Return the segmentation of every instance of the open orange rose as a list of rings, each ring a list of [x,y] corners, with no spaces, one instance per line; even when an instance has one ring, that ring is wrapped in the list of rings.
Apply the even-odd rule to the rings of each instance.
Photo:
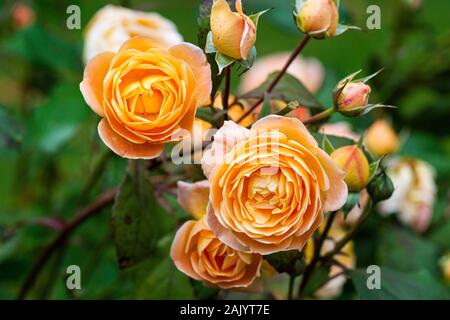
[[[218,239],[214,233],[208,226],[205,219],[198,221],[188,221],[179,229],[172,245],[171,256],[178,269],[189,276],[195,279],[225,289],[250,287],[259,275],[262,258],[259,254],[240,252],[233,249]]]
[[[208,104],[211,87],[211,76],[210,67],[202,50],[190,43],[182,43],[165,49],[146,37],[135,37],[125,42],[117,53],[109,52],[101,53],[90,60],[85,69],[83,80],[79,86],[87,104],[102,118],[98,127],[99,135],[108,147],[121,156],[128,158],[140,158],[149,159],[157,157],[162,151],[165,143],[181,139],[186,130],[191,132],[197,106]]]
[[[210,285],[225,289],[236,288],[244,288],[255,289],[259,284],[255,280],[259,277],[262,258],[259,254],[240,252],[231,248],[219,240],[210,228],[204,218],[209,191],[209,186],[208,181],[200,181],[193,184],[179,181],[178,184],[178,200],[184,209],[195,217],[201,219],[198,221],[189,221],[182,225],[178,231],[172,244],[171,252],[171,256],[177,268],[184,273],[197,280],[202,281]]]
[[[216,134],[211,149],[207,150],[202,160],[203,169],[210,183],[210,200],[207,216],[208,223],[220,240],[237,250],[268,254],[284,250],[301,249],[323,220],[323,211],[337,210],[345,203],[347,195],[347,187],[344,181],[344,173],[335,163],[328,154],[319,148],[317,143],[302,123],[297,119],[271,115],[256,122],[250,130],[228,121]]]

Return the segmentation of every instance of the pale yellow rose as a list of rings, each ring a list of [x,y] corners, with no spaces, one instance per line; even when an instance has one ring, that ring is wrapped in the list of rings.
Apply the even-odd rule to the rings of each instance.
[[[152,13],[138,11],[118,6],[108,5],[98,11],[90,21],[86,28],[85,34],[84,55],[85,63],[98,54],[107,51],[118,51],[124,42],[133,37],[138,36],[143,36],[152,39],[154,42],[166,47],[172,46],[182,42],[183,38],[178,32],[174,23],[157,13],[151,12]]]
[[[297,119],[272,115],[255,122],[250,130],[228,121],[216,134],[211,149],[207,150],[202,160],[203,170],[211,185],[210,201],[207,216],[208,223],[221,241],[238,250],[267,254],[283,250],[302,249],[305,243],[320,224],[323,218],[323,211],[337,210],[345,203],[347,195],[347,187],[344,181],[344,173],[326,153],[322,150],[303,124]]]
[[[385,214],[398,213],[398,217],[401,222],[411,227],[418,232],[423,232],[427,230],[430,224],[436,195],[435,171],[433,167],[424,161],[410,158],[398,158],[390,161],[387,165],[387,172],[393,183],[395,189],[391,197],[379,204],[380,211]]]
[[[148,38],[136,37],[127,41],[117,53],[104,52],[91,59],[85,68],[83,80],[79,86],[88,105],[102,118],[98,127],[100,137],[109,148],[122,157],[151,159],[160,155],[165,143],[179,140],[188,135],[192,129],[197,107],[208,103],[212,85],[210,67],[202,50],[190,43],[183,43],[167,48],[161,47]]]
[[[262,263],[262,258],[259,254],[238,252],[219,240],[210,228],[204,218],[208,201],[209,187],[208,180],[194,183],[178,182],[178,200],[181,206],[189,213],[200,220],[196,221],[189,221],[183,224],[177,232],[171,247],[171,257],[179,270],[192,278],[203,282],[209,285],[225,289],[239,289],[256,290],[260,284],[258,280]]]

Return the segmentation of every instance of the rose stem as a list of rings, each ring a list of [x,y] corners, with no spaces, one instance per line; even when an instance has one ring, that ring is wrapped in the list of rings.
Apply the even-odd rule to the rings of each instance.
[[[299,295],[302,296],[304,290],[314,270],[314,268],[318,262],[320,254],[323,244],[328,236],[328,234],[337,213],[337,211],[331,212],[326,224],[324,230],[321,235],[318,243],[315,247],[313,258],[311,262],[305,269],[302,281],[301,282],[299,290]]]
[[[66,225],[58,235],[44,250],[37,259],[19,292],[18,299],[21,300],[25,298],[28,292],[33,286],[40,272],[45,265],[52,254],[60,245],[64,244],[69,236],[77,227],[90,218],[101,212],[106,207],[113,203],[117,190],[113,189],[104,193],[88,206],[78,211],[74,218]]]
[[[222,99],[223,113],[224,111],[223,117],[223,121],[228,120],[228,116],[229,100],[231,85],[231,66],[229,66],[225,68],[225,85],[224,90],[222,95]]]
[[[305,125],[309,125],[317,122],[322,121],[326,119],[332,115],[335,111],[335,107],[331,107],[303,121],[304,126]]]
[[[288,300],[292,300],[293,296],[293,291],[294,283],[296,276],[295,276],[291,274],[290,277],[289,281],[288,296]]]
[[[332,251],[328,253],[324,256],[319,259],[321,260],[326,260],[331,258],[336,254],[338,254],[343,247],[351,240],[360,229],[361,227],[367,219],[370,213],[373,206],[373,201],[369,200],[363,212],[357,222],[355,226],[348,234],[337,243]]]
[[[276,78],[274,79],[260,99],[254,103],[254,105],[241,116],[237,121],[238,124],[249,115],[264,101],[264,97],[272,92],[272,91],[276,86],[286,72],[290,65],[301,52],[311,38],[307,35],[305,35],[299,44],[292,53],[282,69],[278,74]]]

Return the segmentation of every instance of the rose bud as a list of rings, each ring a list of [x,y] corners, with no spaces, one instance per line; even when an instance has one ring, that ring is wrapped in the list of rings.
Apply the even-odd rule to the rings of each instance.
[[[399,140],[395,132],[389,125],[385,120],[379,120],[372,124],[369,128],[367,132],[364,140],[366,145],[370,152],[378,156],[380,156],[396,152],[399,146]]]
[[[394,190],[394,186],[392,181],[389,176],[382,172],[382,173],[374,177],[367,186],[367,190],[372,200],[376,202],[382,201],[390,198]]]
[[[337,7],[333,0],[305,0],[303,3],[297,4],[297,11],[296,18],[297,24],[302,31],[303,32],[318,39],[322,39],[326,37],[332,37],[336,32],[339,20],[339,15]]]
[[[440,264],[441,270],[445,280],[449,285],[450,283],[450,253],[448,253],[440,259]]]
[[[256,29],[255,25],[251,19],[243,13],[241,0],[236,0],[235,5],[237,12],[231,11],[229,4],[224,0],[216,0],[213,4],[211,10],[210,22],[213,39],[213,44],[220,53],[236,59],[245,59],[256,41]]]
[[[362,82],[350,82],[345,85],[341,91],[337,98],[336,104],[339,111],[344,114],[349,113],[350,116],[355,111],[357,112],[361,110],[368,104],[369,96],[371,90],[370,86]]]
[[[356,144],[351,146],[346,146],[336,149],[331,155],[331,157],[342,170],[345,171],[346,175],[344,180],[346,183],[350,192],[356,192],[366,187],[369,179],[369,165],[368,161],[366,157],[360,148]]]

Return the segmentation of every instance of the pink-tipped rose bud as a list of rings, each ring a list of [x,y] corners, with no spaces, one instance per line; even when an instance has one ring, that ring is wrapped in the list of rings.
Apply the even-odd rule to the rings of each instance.
[[[368,104],[369,97],[371,90],[370,86],[362,82],[351,82],[346,84],[342,91],[337,98],[337,106],[339,111],[354,111],[358,109],[362,108]]]
[[[256,41],[256,27],[252,20],[243,13],[242,4],[241,0],[236,0],[235,5],[237,12],[232,11],[226,0],[215,0],[211,8],[210,22],[214,45],[219,52],[230,57],[237,59],[245,59]]]
[[[297,14],[296,16],[297,24],[303,32],[318,39],[322,39],[326,37],[331,37],[336,34],[339,20],[339,15],[337,7],[333,0],[304,0],[302,3],[298,0],[297,7]]]
[[[366,157],[360,148],[356,145],[352,145],[350,146],[346,146],[336,149],[332,154],[331,152],[331,157],[336,163],[346,174],[344,181],[346,182],[349,191],[353,192],[357,192],[365,188],[368,182],[369,178],[369,165],[368,161]]]

